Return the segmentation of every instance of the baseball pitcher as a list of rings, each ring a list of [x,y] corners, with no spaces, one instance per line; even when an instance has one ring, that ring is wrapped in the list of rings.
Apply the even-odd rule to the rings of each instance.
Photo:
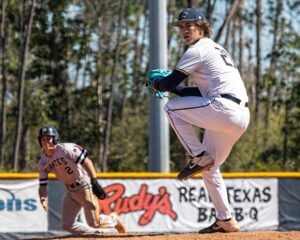
[[[212,31],[210,24],[199,10],[194,8],[188,8],[181,11],[174,25],[178,27],[183,40],[187,47],[173,71],[165,71],[161,74],[159,69],[150,71],[149,78],[146,84],[150,93],[157,97],[164,97],[163,93],[167,91],[174,93],[179,96],[169,100],[164,108],[170,124],[187,153],[187,164],[178,175],[179,180],[187,179],[201,172],[205,184],[216,211],[216,221],[210,226],[199,231],[199,233],[228,232],[234,232],[239,231],[239,225],[232,215],[227,195],[226,186],[219,168],[228,157],[234,145],[247,129],[250,119],[250,113],[248,107],[248,98],[242,78],[232,58],[224,48],[210,38]],[[204,136],[201,142],[193,127],[204,129]],[[181,83],[189,76],[194,83],[194,87],[185,86]]]

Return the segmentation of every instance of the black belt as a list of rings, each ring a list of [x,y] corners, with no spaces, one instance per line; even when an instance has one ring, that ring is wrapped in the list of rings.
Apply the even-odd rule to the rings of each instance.
[[[71,184],[66,184],[66,186],[70,188],[74,188],[80,185],[80,182],[75,182]]]
[[[221,94],[219,95],[223,98],[225,98],[234,102],[238,104],[239,106],[240,104],[242,101],[239,99],[229,94]],[[245,107],[248,107],[248,102],[246,102],[245,105]]]

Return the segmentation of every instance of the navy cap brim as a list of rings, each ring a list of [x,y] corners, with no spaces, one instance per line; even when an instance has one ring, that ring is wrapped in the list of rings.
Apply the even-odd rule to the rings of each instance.
[[[178,26],[179,23],[188,22],[199,22],[204,20],[192,20],[186,19],[184,20],[176,21],[171,23],[171,25],[176,26]]]

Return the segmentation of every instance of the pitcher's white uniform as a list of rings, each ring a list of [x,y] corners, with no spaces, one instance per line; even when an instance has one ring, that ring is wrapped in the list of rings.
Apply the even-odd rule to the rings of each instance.
[[[233,146],[244,132],[248,126],[250,117],[249,110],[247,106],[248,99],[244,85],[240,75],[229,55],[222,47],[209,38],[203,38],[188,48],[181,58],[175,69],[191,76],[193,81],[198,87],[203,97],[180,97],[171,99],[166,105],[165,109],[170,123],[187,152],[192,156],[196,156],[204,151],[208,152],[216,162],[210,170],[202,172],[202,176],[210,196],[216,209],[217,218],[221,220],[231,218],[231,213],[228,201],[226,187],[224,181],[220,172],[219,167],[227,158]],[[201,143],[193,128],[193,125],[205,129],[203,142]],[[237,99],[241,100],[239,104],[227,98],[221,97],[231,95]]]
[[[75,234],[88,233],[118,233],[113,227],[116,225],[115,219],[110,216],[102,215],[104,214],[99,215],[99,209],[98,200],[92,191],[92,187],[90,182],[90,178],[82,165],[87,155],[87,150],[76,144],[72,143],[61,143],[56,145],[55,151],[51,157],[50,157],[42,153],[38,166],[40,186],[47,187],[49,173],[54,173],[58,179],[66,185],[68,191],[65,194],[62,207],[62,218],[61,220],[63,229]],[[88,225],[82,223],[77,220],[79,214],[82,206],[84,210],[86,220]]]

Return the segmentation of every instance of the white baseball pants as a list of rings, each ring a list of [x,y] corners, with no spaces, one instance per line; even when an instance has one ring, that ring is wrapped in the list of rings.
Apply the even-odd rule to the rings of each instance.
[[[219,167],[227,158],[236,142],[246,130],[250,120],[250,113],[244,102],[240,105],[230,100],[219,97],[215,98],[211,97],[179,97],[171,99],[165,106],[165,109],[169,122],[186,151],[192,156],[196,156],[204,151],[208,152],[212,156],[215,161],[214,166],[209,170],[202,173],[203,180],[216,210],[217,218],[221,220],[228,219],[232,217],[227,195],[226,186],[220,171]],[[199,138],[196,134],[193,126],[205,129],[204,136],[201,144]]]

